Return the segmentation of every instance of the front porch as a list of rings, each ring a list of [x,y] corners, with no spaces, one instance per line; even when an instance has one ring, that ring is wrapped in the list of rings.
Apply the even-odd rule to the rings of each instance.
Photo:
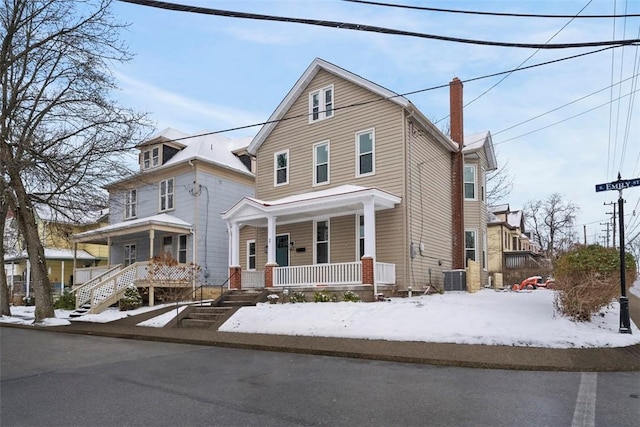
[[[229,244],[229,268],[230,286],[237,289],[263,287],[272,289],[335,286],[343,287],[364,285],[372,287],[373,293],[377,293],[377,286],[396,284],[395,262],[378,262],[376,246],[376,223],[380,215],[393,211],[401,201],[400,197],[378,189],[345,185],[339,187],[306,193],[271,201],[264,201],[253,198],[244,198],[221,216],[228,222]],[[397,253],[387,251],[384,261],[397,260]],[[257,265],[264,265],[264,270],[258,270]]]

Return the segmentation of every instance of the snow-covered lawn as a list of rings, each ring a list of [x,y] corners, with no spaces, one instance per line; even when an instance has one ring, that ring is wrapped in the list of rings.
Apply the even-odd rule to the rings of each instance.
[[[615,301],[590,323],[575,323],[555,313],[553,307],[554,291],[541,289],[527,292],[498,292],[486,289],[473,294],[462,292],[447,292],[443,295],[415,296],[411,298],[393,298],[388,301],[371,303],[356,303],[342,302],[334,303],[260,304],[255,307],[243,307],[218,330],[227,332],[314,336],[470,344],[505,345],[559,348],[622,347],[640,343],[640,329],[632,322],[632,334],[619,334],[619,304]],[[47,319],[47,324],[67,324],[73,321],[106,322],[147,311],[151,308],[145,307],[137,310],[125,312],[109,310],[97,315],[84,316],[79,320],[69,320],[68,312],[56,310],[57,319]],[[29,324],[33,321],[33,307],[12,307],[12,317],[3,317],[0,321]],[[163,315],[149,320],[137,326],[162,327],[174,317],[175,309]],[[636,282],[630,291],[640,297],[640,282]]]

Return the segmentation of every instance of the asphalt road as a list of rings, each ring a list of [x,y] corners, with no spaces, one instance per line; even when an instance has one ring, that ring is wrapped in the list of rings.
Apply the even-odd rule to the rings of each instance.
[[[384,426],[640,426],[640,372],[616,373],[532,372],[442,367],[328,357],[74,335],[0,327],[0,426],[165,426],[285,426],[289,425]]]

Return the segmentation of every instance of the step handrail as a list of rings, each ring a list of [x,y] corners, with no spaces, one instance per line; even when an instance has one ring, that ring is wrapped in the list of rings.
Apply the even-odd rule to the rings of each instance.
[[[115,273],[113,271],[119,271],[122,265],[117,264],[107,270],[99,275],[91,279],[83,284],[72,290],[75,294],[76,298],[76,309],[90,301],[91,289],[94,285],[95,286],[101,282],[107,277]]]

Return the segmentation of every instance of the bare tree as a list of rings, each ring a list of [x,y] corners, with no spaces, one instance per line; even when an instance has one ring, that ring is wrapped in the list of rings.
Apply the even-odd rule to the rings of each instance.
[[[117,36],[123,25],[116,23],[110,13],[111,0],[0,0],[0,30],[3,34],[0,56],[0,77],[2,104],[0,115],[0,175],[8,208],[13,212],[26,245],[36,302],[35,323],[54,316],[53,304],[43,247],[37,232],[34,204],[46,205],[66,217],[72,211],[94,209],[105,204],[104,193],[98,189],[118,175],[130,173],[124,156],[143,136],[145,117],[118,105],[109,95],[116,87],[110,69],[111,64],[132,58]]]
[[[540,246],[548,258],[556,257],[559,253],[568,248],[578,239],[574,229],[574,225],[577,214],[579,210],[578,206],[569,201],[565,201],[561,195],[557,193],[553,193],[544,200],[530,200],[525,204],[524,209],[527,219],[528,228],[533,231],[533,238]]]
[[[489,206],[494,206],[508,199],[513,188],[513,182],[514,178],[510,173],[508,167],[508,160],[505,164],[496,170],[487,174],[486,182],[487,182],[486,196],[487,202]]]
[[[0,315],[4,315],[11,316],[10,307],[10,297],[5,268],[3,262],[3,266],[0,270]],[[8,212],[8,205],[5,199],[5,192],[2,188],[2,184],[0,182],[0,236],[3,236],[0,240],[0,254],[4,260],[5,246],[5,241],[4,237],[6,220]]]

